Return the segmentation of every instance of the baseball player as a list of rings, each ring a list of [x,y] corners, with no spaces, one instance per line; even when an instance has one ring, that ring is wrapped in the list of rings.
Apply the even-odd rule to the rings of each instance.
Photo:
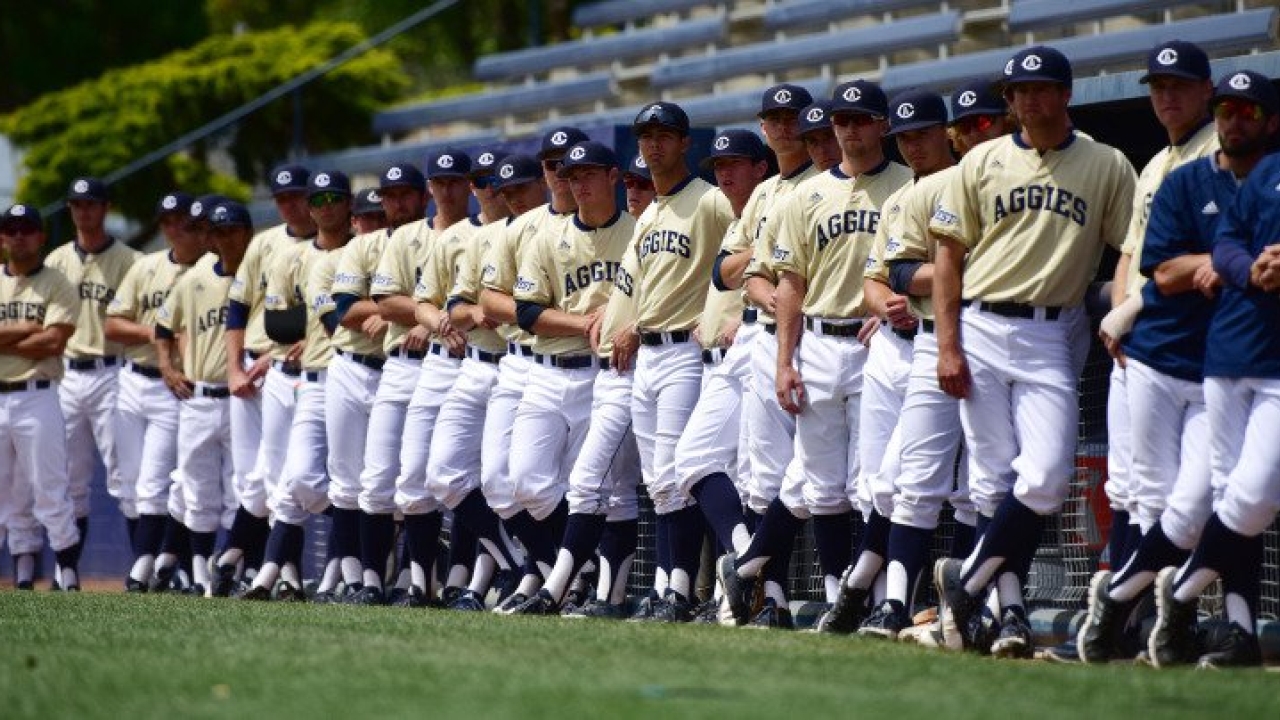
[[[176,283],[155,317],[155,352],[169,389],[181,402],[178,425],[182,440],[178,447],[172,495],[182,494],[180,501],[170,497],[169,512],[181,511],[181,524],[189,530],[192,559],[192,592],[213,595],[209,566],[223,509],[223,489],[233,473],[230,406],[225,345],[228,292],[254,232],[246,207],[227,200],[213,207],[207,216],[216,256],[206,255]],[[174,368],[172,358],[181,355],[182,370]]]
[[[1166,132],[1169,144],[1154,156],[1139,176],[1130,228],[1114,277],[1111,292],[1113,310],[1099,336],[1116,359],[1110,377],[1107,412],[1108,442],[1108,476],[1105,488],[1113,511],[1109,555],[1111,568],[1120,568],[1137,546],[1142,534],[1153,526],[1165,494],[1159,490],[1167,478],[1144,480],[1136,476],[1132,465],[1131,404],[1128,398],[1123,350],[1118,346],[1142,303],[1141,288],[1147,281],[1140,273],[1142,246],[1153,195],[1168,174],[1184,163],[1213,153],[1219,145],[1207,107],[1213,92],[1209,60],[1205,52],[1192,43],[1174,40],[1160,44],[1150,50],[1147,63],[1148,71],[1140,80],[1149,86],[1153,111]],[[1138,509],[1144,483],[1157,498]]]
[[[475,538],[484,550],[476,556],[467,587],[448,601],[448,608],[465,611],[484,611],[486,596],[498,566],[511,571],[518,566],[495,510],[488,505],[482,486],[485,430],[492,397],[501,380],[507,349],[523,352],[507,339],[521,337],[509,326],[502,326],[487,317],[480,303],[485,259],[519,219],[530,213],[542,212],[547,192],[540,167],[534,158],[518,154],[496,161],[492,151],[477,154],[476,168],[471,175],[473,193],[481,205],[481,228],[459,223],[442,239],[440,250],[424,273],[417,292],[420,318],[425,322],[466,333],[467,348],[456,383],[447,391],[431,441],[428,475],[431,493],[452,511],[451,554],[460,559],[460,543]],[[451,577],[459,562],[451,559]],[[441,315],[440,308],[447,312],[447,323]]]
[[[105,468],[109,492],[119,499],[121,495],[121,483],[114,445],[115,415],[120,345],[106,340],[103,331],[106,310],[130,266],[136,261],[140,254],[107,234],[104,223],[109,207],[109,190],[98,178],[82,177],[71,182],[67,199],[76,233],[76,239],[50,252],[45,263],[62,273],[79,290],[81,301],[74,334],[66,345],[65,361],[67,372],[58,386],[67,435],[67,466],[82,548],[88,532],[90,485],[96,462],[99,458]]]
[[[1007,105],[990,78],[984,76],[964,82],[956,88],[951,97],[951,121],[948,128],[948,135],[956,155],[962,157],[979,144],[1012,132],[1015,126]]]
[[[653,201],[655,193],[651,176],[642,155],[637,154],[623,172],[622,177],[626,195],[626,211],[634,218],[638,218],[643,211]]]
[[[171,474],[176,465],[179,403],[163,381],[153,343],[153,329],[157,314],[175,283],[207,250],[200,235],[188,230],[192,197],[181,191],[167,194],[157,203],[157,217],[169,248],[145,256],[129,269],[108,308],[104,336],[124,347],[125,364],[120,376],[115,423],[119,432],[116,437],[117,460],[121,479],[121,497],[127,499],[126,517],[137,515],[137,526],[133,539],[135,561],[125,582],[127,591],[140,592],[147,590],[163,537]]]
[[[275,520],[268,537],[263,565],[242,598],[266,601],[278,579],[282,582],[276,598],[284,600],[304,600],[299,574],[304,537],[303,524],[309,515],[322,512],[329,507],[327,464],[328,450],[325,417],[325,382],[333,351],[325,319],[315,310],[329,306],[328,288],[317,281],[328,254],[345,246],[350,238],[350,183],[345,174],[335,171],[319,171],[308,180],[307,202],[318,232],[314,242],[294,244],[275,262],[264,302],[266,312],[286,312],[299,305],[306,310],[306,331],[299,358],[301,383],[296,387],[297,398],[282,473],[269,501]],[[330,541],[338,544],[333,552],[341,559],[349,546],[342,545],[339,530],[333,528]],[[332,592],[337,580],[326,573],[316,593]],[[354,526],[341,530],[358,541],[358,517]]]
[[[804,144],[805,149],[814,169],[814,174],[825,172],[841,162],[842,156],[841,148],[832,128],[829,117],[831,104],[829,100],[820,99],[800,110],[797,128],[797,132]],[[760,262],[767,263],[768,257]]]
[[[282,223],[261,232],[253,239],[238,269],[229,294],[227,321],[228,385],[232,392],[231,419],[235,481],[240,504],[226,540],[226,549],[218,559],[213,589],[215,596],[229,596],[234,588],[237,569],[242,563],[248,576],[261,564],[268,532],[268,499],[281,473],[296,400],[295,390],[301,370],[297,362],[306,319],[295,314],[273,312],[268,325],[264,302],[269,278],[273,275],[275,263],[289,247],[315,238],[316,226],[308,210],[306,190],[310,173],[306,168],[288,165],[273,169],[267,180]]]
[[[1147,527],[1134,553],[1121,569],[1097,572],[1090,587],[1089,612],[1077,636],[1077,652],[1084,662],[1098,662],[1133,654],[1123,636],[1132,610],[1163,567],[1180,565],[1187,560],[1224,485],[1211,485],[1212,429],[1204,391],[1205,339],[1223,279],[1214,271],[1210,252],[1219,223],[1237,194],[1238,184],[1262,158],[1278,122],[1275,113],[1280,104],[1269,81],[1255,73],[1243,72],[1224,76],[1212,99],[1221,150],[1172,172],[1154,196],[1140,258],[1142,274],[1153,279],[1142,288],[1142,308],[1123,344],[1132,436],[1132,494],[1140,521]]]
[[[700,557],[704,533],[704,512],[722,541],[729,542],[733,526],[743,524],[739,495],[727,476],[713,477],[690,487],[697,478],[681,478],[676,471],[675,449],[699,397],[703,366],[700,346],[692,337],[706,296],[706,283],[720,245],[734,216],[727,197],[688,171],[686,156],[690,146],[688,116],[682,108],[670,102],[656,102],[641,110],[631,126],[651,175],[658,196],[637,222],[634,244],[638,263],[635,279],[636,322],[634,330],[620,338],[615,336],[615,354],[631,352],[636,346],[631,411],[645,479],[656,510],[658,567],[652,593],[637,614],[666,622],[688,622],[692,617],[692,585]]]
[[[739,624],[747,619],[746,578],[755,578],[764,562],[781,556],[783,535],[794,535],[798,513],[813,516],[815,541],[829,601],[836,600],[839,576],[850,563],[852,528],[851,504],[859,471],[857,418],[866,348],[863,343],[874,332],[878,322],[869,316],[862,290],[862,274],[879,224],[880,208],[889,196],[910,179],[908,169],[885,159],[882,144],[888,109],[885,93],[874,84],[860,79],[835,88],[830,117],[843,153],[842,163],[795,189],[796,200],[783,206],[771,266],[778,276],[775,304],[777,321],[776,402],[796,418],[795,457],[779,492],[780,503],[771,503],[746,553],[722,557],[718,568],[733,617]]]
[[[368,188],[356,192],[352,210],[352,231],[354,235],[361,235],[374,232],[388,227],[388,219],[382,206],[380,193],[378,188]]]
[[[36,558],[42,547],[41,526],[47,533],[55,554],[62,589],[79,590],[77,568],[81,547],[74,506],[69,492],[62,413],[56,393],[63,369],[60,357],[74,332],[79,302],[74,285],[61,273],[42,263],[41,253],[45,240],[43,221],[36,207],[16,203],[0,215],[0,244],[6,256],[0,282],[0,403],[4,409],[0,432],[0,488],[17,589],[32,589]]]
[[[984,143],[967,154],[945,187],[929,228],[939,243],[934,268],[933,297],[938,347],[938,379],[944,392],[961,399],[961,417],[970,459],[970,489],[981,512],[994,518],[967,560],[940,559],[934,570],[939,594],[957,627],[943,626],[944,640],[949,647],[979,648],[974,620],[988,585],[998,580],[1001,632],[989,649],[997,656],[1028,657],[1033,649],[1020,590],[1048,515],[1061,509],[1073,471],[1078,410],[1074,333],[1083,315],[1082,300],[1106,244],[1120,245],[1127,227],[1136,177],[1121,152],[1074,133],[1067,110],[1071,95],[1072,70],[1068,59],[1052,47],[1034,46],[1015,53],[1004,68],[1005,96],[1023,129],[1016,135]]]
[[[1198,596],[1215,580],[1221,578],[1229,629],[1224,639],[1198,659],[1202,667],[1257,666],[1262,663],[1255,619],[1260,595],[1264,548],[1263,532],[1273,522],[1280,504],[1280,448],[1276,433],[1280,393],[1280,249],[1276,244],[1276,229],[1280,224],[1280,157],[1272,154],[1256,165],[1219,222],[1212,248],[1212,265],[1223,286],[1206,337],[1204,394],[1209,418],[1211,470],[1214,496],[1213,511],[1189,560],[1180,568],[1164,568],[1156,579],[1157,619],[1148,644],[1150,658],[1158,668],[1194,660],[1199,651],[1196,641]],[[1231,115],[1257,118],[1261,109],[1270,130],[1276,130],[1276,98],[1267,78],[1251,73],[1234,73],[1226,83],[1233,93],[1214,102],[1225,154],[1230,146]]]
[[[527,387],[516,412],[512,430],[511,469],[515,504],[538,523],[532,526],[545,534],[564,522],[569,509],[565,496],[569,473],[585,440],[598,364],[589,342],[590,329],[604,312],[623,255],[632,238],[635,219],[616,208],[615,190],[619,175],[616,156],[604,145],[588,141],[572,145],[556,173],[568,182],[576,207],[572,220],[535,235],[522,246],[514,292],[519,327],[534,335],[535,362],[528,372]],[[512,611],[516,613],[549,614],[559,611],[569,577],[558,576],[555,591],[545,588]],[[564,530],[560,536],[540,537],[525,545],[541,576],[550,578]],[[580,553],[585,560],[595,544]]]

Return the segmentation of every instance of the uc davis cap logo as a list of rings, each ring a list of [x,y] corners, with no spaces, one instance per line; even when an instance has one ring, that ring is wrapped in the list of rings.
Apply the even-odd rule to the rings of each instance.
[[[639,156],[635,159],[635,164],[637,168],[647,168],[647,164],[643,157]]]
[[[436,165],[441,168],[448,169],[453,167],[454,163],[454,158],[450,155],[441,155],[437,160]]]
[[[1228,84],[1230,87],[1236,90],[1248,90],[1251,86],[1252,83],[1250,77],[1244,73],[1237,73],[1229,79]]]
[[[163,198],[161,205],[166,210],[174,210],[177,206],[177,198],[172,195],[168,195]]]
[[[213,221],[223,221],[227,219],[228,215],[228,209],[224,206],[218,206],[214,211],[212,217]]]
[[[719,136],[715,141],[713,147],[717,150],[724,150],[729,147],[730,141],[727,136]]]
[[[813,123],[820,122],[823,118],[824,114],[822,108],[811,108],[806,114],[806,121]]]
[[[10,215],[16,217],[21,217],[26,216],[27,212],[26,206],[20,204],[14,206],[10,211]]]
[[[329,186],[331,181],[330,176],[326,173],[320,173],[315,178],[314,182],[316,186],[321,188]]]
[[[562,131],[558,131],[553,134],[550,140],[553,145],[560,146],[564,145],[567,142],[568,138],[566,133]]]
[[[202,215],[203,211],[203,206],[200,201],[196,201],[191,205],[190,212],[191,217],[198,217]]]
[[[89,183],[85,180],[79,180],[75,182],[73,190],[77,193],[84,193],[88,192],[89,188]]]
[[[403,176],[403,170],[398,166],[393,166],[386,171],[386,180],[395,181],[401,179]]]
[[[367,196],[368,201],[375,203],[380,203],[382,199],[380,195],[377,190],[371,190]]]
[[[1011,76],[1013,73],[1014,64],[1014,60],[1010,59],[1006,64],[1003,73],[1007,76]]]
[[[857,102],[861,100],[862,94],[860,88],[856,86],[854,86],[845,90],[842,95],[843,99],[849,102]]]
[[[1033,72],[1039,70],[1042,66],[1042,60],[1038,55],[1032,54],[1027,56],[1022,60],[1021,65],[1024,70]]]
[[[510,179],[514,174],[514,167],[509,164],[504,164],[500,169],[498,173],[501,178],[506,179]]]
[[[493,154],[489,152],[483,152],[477,159],[478,164],[482,166],[491,166],[495,162],[495,158]]]
[[[293,180],[291,172],[286,170],[287,171],[280,171],[275,178],[278,185],[289,185]]]
[[[1170,66],[1175,64],[1178,60],[1178,54],[1176,50],[1172,48],[1163,48],[1158,54],[1156,59],[1159,64],[1163,66]]]
[[[792,98],[790,91],[785,89],[781,89],[775,93],[774,98],[776,102],[785,104],[790,102]]]
[[[915,109],[912,103],[904,102],[897,108],[896,115],[902,119],[908,119],[914,116]]]
[[[958,98],[958,104],[963,107],[972,107],[977,101],[977,94],[972,91],[964,91]]]
[[[584,158],[586,154],[585,148],[579,146],[572,149],[569,154],[569,158],[573,160],[580,160]]]

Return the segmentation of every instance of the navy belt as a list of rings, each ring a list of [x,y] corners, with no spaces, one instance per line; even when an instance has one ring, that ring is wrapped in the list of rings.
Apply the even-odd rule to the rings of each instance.
[[[532,358],[535,354],[531,346],[516,343],[512,342],[508,342],[508,354],[514,355],[520,357],[528,357]]]
[[[612,366],[611,358],[605,357],[601,357],[597,359],[597,365],[600,370],[610,370]]]
[[[688,342],[691,338],[691,332],[684,330],[679,331],[659,332],[641,332],[639,335],[641,344],[647,346],[659,346],[667,344],[671,344]]]
[[[850,323],[835,323],[809,317],[804,317],[804,324],[807,329],[825,336],[840,337],[857,337],[865,324],[861,321]]]
[[[403,357],[414,360],[421,360],[425,358],[426,352],[421,350],[415,351],[405,350],[399,347],[397,347],[389,353],[389,357]]]
[[[745,324],[755,323],[758,319],[758,312],[756,308],[752,307],[745,307],[742,312],[742,322]]]
[[[711,348],[709,349],[703,349],[701,354],[703,363],[709,365],[713,365],[718,364],[724,360],[726,352],[723,348]]]
[[[1063,308],[1055,306],[1035,306],[1027,304],[1014,302],[989,302],[977,300],[963,300],[962,305],[966,307],[973,306],[979,311],[998,315],[1002,317],[1024,319],[1037,319],[1037,313],[1042,311],[1044,320],[1053,321],[1059,319]]]
[[[772,335],[777,335],[777,327],[776,323],[771,323],[769,324],[762,324],[766,332]]]
[[[922,319],[920,326],[922,332],[930,334],[935,333],[936,327],[935,321],[930,319]]]
[[[589,355],[573,355],[569,356],[561,355],[536,355],[535,361],[545,366],[568,370],[589,368],[595,366],[596,362],[596,357]]]
[[[913,341],[918,331],[917,326],[907,329],[893,327],[891,329],[892,333],[904,340],[909,341]]]
[[[491,364],[498,364],[504,354],[491,352],[475,347],[468,347],[467,356],[472,359],[481,362]]]
[[[148,366],[128,361],[126,366],[130,371],[148,378],[155,379],[159,379],[163,376],[161,372],[158,368]]]
[[[290,377],[297,377],[301,375],[302,371],[301,366],[295,362],[275,361],[273,364],[274,369]]]
[[[321,375],[321,371],[304,371],[301,375],[304,381],[309,382],[319,382]]]
[[[103,356],[99,357],[72,359],[66,359],[66,369],[77,371],[85,371],[116,366],[120,360],[114,356]]]
[[[218,399],[223,399],[231,397],[231,392],[229,387],[223,386],[196,386],[192,385],[191,389],[193,397],[204,397]]]
[[[263,353],[252,350],[247,349],[242,352],[250,361],[255,361],[262,357]]]
[[[381,371],[385,363],[385,359],[381,357],[373,355],[350,353],[340,349],[336,349],[337,354],[366,367],[373,370]]]
[[[0,394],[10,394],[12,393],[46,389],[50,388],[52,384],[50,380],[34,380],[32,381],[0,382]]]

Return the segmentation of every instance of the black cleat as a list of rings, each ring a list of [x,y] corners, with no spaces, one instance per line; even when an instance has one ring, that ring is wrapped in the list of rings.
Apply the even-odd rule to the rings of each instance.
[[[795,630],[795,626],[792,614],[786,606],[779,606],[773,598],[765,597],[762,608],[747,627],[759,629]]]
[[[583,605],[570,609],[566,608],[562,615],[563,617],[580,618],[594,618],[619,620],[627,618],[625,604],[614,604],[594,599],[590,599]]]
[[[1003,611],[998,634],[990,648],[991,655],[1002,658],[1019,659],[1031,659],[1034,655],[1034,645],[1031,630],[1024,613],[1009,607]]]
[[[236,565],[227,564],[218,566],[214,569],[214,577],[211,584],[212,590],[213,597],[228,597],[234,592],[236,583],[235,579]]]
[[[728,608],[736,625],[746,624],[750,619],[750,610],[756,583],[754,578],[746,578],[740,575],[736,568],[736,553],[728,552],[720,557],[717,562],[717,576],[725,595],[728,604]]]
[[[961,581],[962,560],[944,557],[935,563],[934,572],[935,588],[940,601],[939,615],[942,620],[943,643],[947,648],[958,649],[984,650],[987,645],[982,639],[981,601],[966,592]]]
[[[494,608],[493,612],[499,614],[513,614],[516,608],[528,601],[529,597],[522,593],[517,592],[510,595]]]
[[[897,600],[885,600],[872,612],[858,629],[857,634],[864,637],[880,638],[890,640],[897,640],[899,633],[911,625],[911,620],[903,603]]]
[[[450,610],[466,612],[482,612],[486,610],[483,598],[477,593],[469,589],[464,589],[454,601],[447,606]]]
[[[546,589],[541,589],[536,594],[514,609],[511,614],[526,615],[557,615],[559,610],[554,599]]]
[[[357,591],[348,596],[348,604],[360,606],[380,606],[386,604],[386,599],[382,589],[380,587],[365,585]]]
[[[446,586],[441,592],[441,596],[440,607],[448,607],[459,598],[467,588],[455,586]]]
[[[17,590],[24,591],[34,591],[34,582],[30,580],[24,580],[16,582],[15,587]]]
[[[1198,667],[1204,669],[1217,669],[1231,667],[1261,667],[1262,659],[1259,639],[1255,634],[1246,630],[1239,623],[1232,622],[1228,628],[1224,637],[1220,638],[1207,652],[1199,658]]]
[[[125,583],[125,592],[131,594],[141,594],[145,593],[150,589],[146,582],[136,580],[131,577],[127,577]]]
[[[270,590],[263,586],[252,585],[244,590],[236,596],[238,599],[254,601],[269,601],[272,599]]]
[[[1085,617],[1076,635],[1076,644],[1079,660],[1085,663],[1104,663],[1122,656],[1124,652],[1121,647],[1126,623],[1134,602],[1120,602],[1112,599],[1107,590],[1113,576],[1110,571],[1100,571],[1094,574],[1089,587],[1088,605]]]
[[[283,602],[307,602],[307,597],[305,591],[301,588],[295,586],[282,580],[278,585],[275,595],[275,600]]]
[[[1157,617],[1148,639],[1148,656],[1154,666],[1160,668],[1196,662],[1200,654],[1200,644],[1197,640],[1198,610],[1198,599],[1190,602],[1179,602],[1174,595],[1174,582],[1178,569],[1173,567],[1165,567],[1157,576],[1155,583],[1155,594],[1157,609]]]
[[[343,600],[342,596],[335,590],[316,591],[310,598],[310,602],[314,604],[342,604]]]
[[[851,634],[859,628],[867,616],[868,590],[860,588],[850,588],[846,583],[852,571],[852,565],[842,574],[838,596],[831,609],[822,615],[815,626],[815,632],[830,634]]]
[[[634,612],[628,619],[628,621],[635,622],[647,622],[652,620],[657,606],[662,603],[662,598],[651,588],[647,595],[639,601]]]
[[[721,598],[712,598],[700,604],[694,609],[692,623],[697,624],[707,624],[714,625],[720,623],[720,615]]]
[[[693,608],[691,603],[680,594],[672,590],[668,589],[660,604],[655,607],[652,619],[654,622],[671,623],[689,623],[693,617]]]

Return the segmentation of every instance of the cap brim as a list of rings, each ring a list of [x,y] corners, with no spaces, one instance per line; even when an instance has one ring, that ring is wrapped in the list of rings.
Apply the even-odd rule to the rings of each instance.
[[[982,115],[991,116],[1006,116],[1009,111],[1007,108],[981,107],[973,107],[955,114],[951,119],[950,124],[953,124],[958,121],[965,118]]]
[[[1036,82],[1041,82],[1057,84],[1065,86],[1069,86],[1071,83],[1060,78],[1038,74],[1030,74],[1026,75],[1022,75],[1015,79],[1005,79],[1000,82],[1001,87],[1017,84],[1022,84]]]
[[[702,159],[699,163],[699,167],[703,170],[710,171],[714,169],[714,165],[716,160],[727,158],[734,159],[745,159],[753,162],[760,161],[764,161],[763,157],[759,159],[747,154],[735,153],[727,153],[708,156]]]
[[[1157,72],[1149,72],[1140,78],[1139,82],[1143,84],[1149,83],[1153,78],[1162,77],[1174,77],[1199,81],[1208,81],[1211,79],[1191,72],[1172,68],[1165,70],[1161,70]]]
[[[609,169],[615,167],[611,165],[604,163],[581,161],[583,162],[576,162],[571,165],[563,164],[556,170],[556,176],[563,179],[568,177],[569,173],[573,170],[579,168],[592,167]]]
[[[301,193],[306,194],[308,191],[306,187],[284,187],[272,191],[272,198],[283,194],[292,193]]]
[[[891,136],[902,133],[926,128],[934,126],[945,126],[945,121],[941,120],[921,120],[906,123],[896,127],[891,126],[885,136]]]
[[[16,228],[33,228],[37,230],[43,230],[43,222],[29,218],[7,218],[0,221],[0,231]]]
[[[633,124],[633,131],[638,131],[644,128],[651,127],[664,127],[673,130],[682,135],[688,135],[689,129],[675,124],[654,120],[647,121]]]
[[[432,172],[427,176],[427,180],[435,178],[449,178],[447,177],[465,178],[469,177],[469,173],[456,170],[442,170],[444,171]]]

